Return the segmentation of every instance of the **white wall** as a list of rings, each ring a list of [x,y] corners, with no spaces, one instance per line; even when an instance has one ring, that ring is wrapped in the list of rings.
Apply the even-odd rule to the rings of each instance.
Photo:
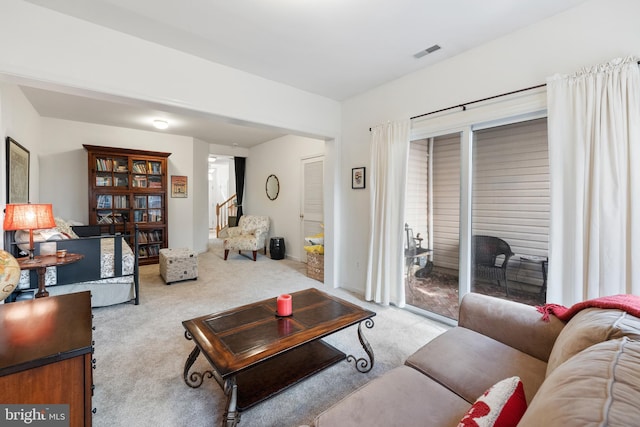
[[[39,173],[38,153],[37,149],[40,138],[40,117],[19,89],[14,85],[0,82],[0,135],[2,139],[2,149],[0,149],[0,173],[0,205],[4,205],[6,201],[6,150],[5,139],[9,136],[30,152],[30,187],[29,191],[30,201],[35,203],[39,202],[39,189],[38,185]]]
[[[198,252],[205,252],[208,246],[209,212],[209,203],[208,160],[208,143],[194,139],[193,146],[193,156],[192,160],[193,168],[192,180],[190,181],[188,199],[192,201],[193,217],[193,227],[191,227],[193,234],[193,244],[192,248]]]
[[[384,121],[403,119],[469,101],[544,83],[547,77],[557,73],[572,73],[583,67],[607,61],[613,58],[633,54],[640,55],[640,35],[637,19],[640,14],[640,3],[636,0],[592,0],[566,12],[420,71],[394,81],[343,102],[343,126],[340,167],[343,178],[340,187],[342,194],[340,212],[336,219],[342,223],[335,229],[340,230],[339,249],[341,253],[338,282],[340,286],[358,292],[364,292],[366,276],[367,245],[353,245],[353,242],[367,242],[370,234],[370,226],[367,220],[369,208],[369,189],[362,191],[350,190],[350,168],[370,165],[370,127]]]
[[[303,236],[301,236],[300,206],[301,184],[301,160],[306,157],[324,154],[324,142],[320,140],[289,135],[275,139],[251,148],[247,159],[245,181],[245,197],[243,203],[244,214],[266,215],[270,217],[271,223],[269,237],[275,236],[284,237],[287,258],[301,260]],[[266,178],[272,174],[277,175],[280,185],[280,191],[278,197],[273,201],[268,199],[265,190]]]
[[[0,29],[0,80],[15,83],[23,82],[47,89],[54,89],[68,93],[94,96],[105,99],[126,99],[158,105],[162,108],[184,108],[228,120],[236,124],[255,124],[289,133],[325,138],[336,138],[340,132],[340,104],[336,101],[170,49],[19,0],[1,0],[0,15],[7,18]],[[207,234],[207,228],[200,229],[202,221],[198,220],[190,230],[176,236],[171,236],[178,231],[173,227],[169,237],[173,246],[185,241],[191,242],[193,234]],[[192,202],[183,200],[170,206],[169,221],[185,213],[193,221],[193,211],[182,212],[182,205]],[[190,175],[181,161],[174,160],[176,174]],[[179,154],[192,158],[192,148]],[[333,200],[333,188],[328,188],[329,200]],[[178,153],[175,146],[166,150]]]
[[[88,224],[88,177],[87,154],[83,144],[155,151],[172,153],[168,160],[168,175],[184,175],[188,177],[188,198],[167,198],[168,206],[169,246],[174,247],[189,247],[200,252],[206,250],[207,229],[206,224],[206,213],[201,206],[201,201],[207,202],[206,168],[207,146],[203,143],[197,143],[191,138],[160,133],[48,118],[41,118],[43,138],[38,148],[38,155],[40,166],[40,201],[44,203],[53,203],[54,215],[67,219],[74,219]],[[204,237],[194,235],[196,229],[201,225],[204,216]],[[200,156],[202,161],[196,162],[196,154]]]
[[[89,89],[100,93],[160,103],[233,119],[234,123],[240,124],[244,121],[321,136],[335,136],[339,133],[340,107],[339,102],[199,58],[19,0],[3,0],[0,4],[0,16],[6,17],[0,29],[0,74],[35,80],[44,84],[61,85],[67,88]]]

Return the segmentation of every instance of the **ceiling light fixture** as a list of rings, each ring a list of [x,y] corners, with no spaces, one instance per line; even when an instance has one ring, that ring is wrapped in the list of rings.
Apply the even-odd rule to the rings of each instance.
[[[414,57],[418,59],[442,48],[438,45],[436,44],[424,50],[420,51],[413,55]]]
[[[157,119],[153,121],[153,126],[158,129],[162,130],[167,129],[169,125],[167,121]]]

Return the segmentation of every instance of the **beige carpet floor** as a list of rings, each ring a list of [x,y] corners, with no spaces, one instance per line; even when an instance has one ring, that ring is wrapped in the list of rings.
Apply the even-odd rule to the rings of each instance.
[[[222,260],[222,248],[215,243],[208,252],[199,256],[199,280],[165,285],[160,276],[158,265],[141,266],[141,302],[137,307],[130,303],[94,309],[95,370],[93,406],[97,411],[93,418],[93,425],[97,427],[130,426],[178,426],[193,427],[219,425],[224,410],[225,398],[217,382],[208,378],[200,388],[193,389],[185,385],[182,376],[185,361],[194,345],[185,339],[181,321],[285,293],[315,287],[377,312],[373,329],[365,331],[375,353],[375,366],[367,375],[357,372],[353,365],[344,361],[329,368],[242,413],[240,426],[257,427],[292,427],[311,423],[315,416],[366,382],[403,363],[407,356],[445,330],[446,326],[396,307],[383,307],[363,301],[360,296],[338,289],[329,289],[323,284],[305,276],[303,264],[287,260],[273,260],[261,254],[255,262],[246,257],[231,253],[228,261]],[[357,338],[357,327],[353,326],[330,336],[325,340],[346,353],[362,357],[364,352]],[[201,354],[192,369],[203,371],[209,367]]]

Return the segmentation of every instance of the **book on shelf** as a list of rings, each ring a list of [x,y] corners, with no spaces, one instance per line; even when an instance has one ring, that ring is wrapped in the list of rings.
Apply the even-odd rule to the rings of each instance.
[[[136,210],[134,212],[134,222],[146,222],[146,211]]]
[[[114,207],[118,209],[124,209],[128,208],[128,201],[127,196],[121,195],[119,196],[113,196],[113,199]]]
[[[149,163],[150,169],[150,173],[153,174],[161,174],[161,164],[158,162],[151,162]]]
[[[162,200],[161,196],[150,196],[149,199],[149,208],[152,209],[160,209]]]
[[[125,177],[119,176],[115,176],[114,179],[114,185],[117,186],[126,187],[128,184],[128,177],[124,176]]]
[[[98,214],[97,222],[100,224],[110,224],[114,222],[112,217],[111,214],[105,215]]]
[[[149,223],[150,222],[161,222],[162,220],[162,215],[161,211],[157,210],[149,210],[147,215],[146,217]]]
[[[153,246],[148,246],[147,251],[149,256],[158,256],[160,248],[159,245],[151,245]]]
[[[111,176],[96,176],[96,186],[112,186],[112,180]]]
[[[98,195],[97,200],[96,207],[99,209],[108,209],[112,207],[112,199],[110,195]]]
[[[128,167],[127,163],[128,163],[126,159],[114,159],[113,162],[113,169],[115,172],[124,173],[128,172]]]
[[[121,213],[115,213],[111,211],[106,211],[102,212],[97,212],[97,224],[103,224],[124,223],[127,217]]]
[[[134,207],[138,209],[146,209],[147,205],[147,201],[146,196],[136,196],[134,200]]]
[[[147,187],[147,177],[145,176],[135,175],[132,178],[134,188],[135,187]]]
[[[162,231],[160,230],[155,230],[151,231],[140,231],[139,234],[139,243],[143,244],[150,243],[157,243],[162,241]]]
[[[146,162],[140,161],[134,161],[134,163],[132,169],[134,173],[141,173],[145,174],[147,173]]]
[[[108,171],[106,172],[112,171],[113,166],[112,159],[98,158],[96,160],[96,169],[99,171]]]

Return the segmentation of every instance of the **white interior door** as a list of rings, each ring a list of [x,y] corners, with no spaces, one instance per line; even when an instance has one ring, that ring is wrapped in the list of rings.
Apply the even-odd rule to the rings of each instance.
[[[303,262],[307,261],[306,256],[306,252],[303,247],[305,244],[304,237],[314,235],[323,231],[323,180],[324,156],[318,156],[309,158],[302,159],[302,180],[301,211],[300,215],[301,223],[301,257]]]

